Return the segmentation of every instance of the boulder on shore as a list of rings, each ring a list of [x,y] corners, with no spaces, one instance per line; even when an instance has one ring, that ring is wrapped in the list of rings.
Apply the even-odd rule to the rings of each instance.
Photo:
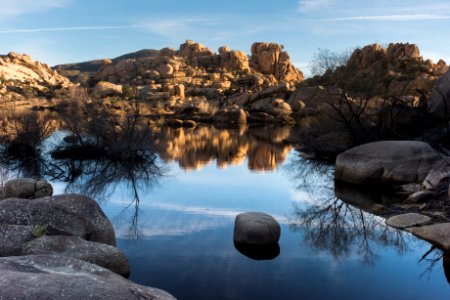
[[[41,228],[43,233],[50,235],[69,235],[78,236],[84,239],[107,244],[115,246],[116,241],[114,231],[111,223],[101,209],[97,202],[87,196],[69,194],[50,197],[39,198],[31,201],[27,199],[11,198],[0,201],[0,219],[2,224],[7,225],[21,225],[30,226],[34,229]]]
[[[86,261],[108,269],[117,274],[127,277],[130,273],[130,267],[127,258],[120,250],[113,246],[105,244],[85,240],[76,236],[66,236],[60,235],[50,236],[44,235],[26,243],[22,246],[21,255],[38,255],[43,254],[62,255]]]
[[[45,299],[51,300],[56,299],[76,300],[81,299],[122,299],[133,300],[156,299],[160,300],[175,299],[172,295],[162,290],[136,284],[104,268],[76,259],[64,256],[54,255],[32,255],[28,256],[21,256],[0,258],[0,268],[2,272],[0,279],[0,299],[22,299],[26,300]]]
[[[335,179],[341,181],[353,184],[369,184],[392,185],[399,185],[409,183],[422,183],[436,162],[443,158],[439,153],[426,143],[414,141],[381,141],[366,144],[352,148],[338,155],[336,160]]]
[[[249,212],[240,214],[236,217],[234,229],[234,241],[242,244],[259,245],[265,245],[278,243],[281,233],[281,229],[279,223],[271,216],[267,214],[259,212]]]
[[[3,191],[3,197],[0,192],[0,198],[18,198],[32,199],[50,196],[53,194],[53,189],[50,183],[43,181],[33,179],[29,178],[20,178],[16,179],[10,180],[4,184]]]

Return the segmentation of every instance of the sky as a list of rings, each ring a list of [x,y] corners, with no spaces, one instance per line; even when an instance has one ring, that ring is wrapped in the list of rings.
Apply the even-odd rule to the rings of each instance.
[[[441,58],[450,63],[450,0],[381,0],[373,1],[351,0],[281,0],[275,1],[253,0],[232,0],[222,1],[200,0],[11,0],[0,0],[0,55],[11,51],[30,54],[33,58],[51,65],[83,61],[101,58],[112,58],[142,49],[160,49],[166,47],[176,48],[187,39],[199,42],[216,51],[220,46],[227,45],[233,49],[243,50],[249,53],[252,42],[270,41],[284,45],[295,65],[306,72],[315,52],[319,49],[328,49],[339,52],[374,43],[385,45],[392,42],[406,42],[418,44],[423,56],[435,60]]]

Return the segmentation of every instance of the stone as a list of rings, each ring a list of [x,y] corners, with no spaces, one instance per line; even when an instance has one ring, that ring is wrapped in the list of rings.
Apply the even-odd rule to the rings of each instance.
[[[406,213],[408,214],[403,214],[391,217],[385,221],[387,225],[395,228],[402,229],[415,226],[419,226],[424,225],[428,223],[432,220],[430,217],[420,214],[416,213]]]
[[[450,175],[450,163],[447,157],[443,157],[445,158],[437,161],[432,167],[430,171],[427,175],[422,184],[423,189],[432,190],[438,189],[440,185],[444,184],[448,184],[448,182]]]
[[[28,225],[18,225],[0,224],[0,256],[6,256],[21,255],[21,248],[23,244],[35,238],[33,235],[33,227]]]
[[[429,114],[435,117],[440,118],[445,118],[445,112],[447,107],[447,114],[450,115],[450,68],[443,76],[438,79],[435,86],[432,90],[432,94],[429,100],[427,110]]]
[[[249,61],[247,55],[242,51],[235,50],[231,50],[226,46],[224,46],[219,48],[220,63],[220,67],[231,70],[241,70],[241,71],[250,69],[249,68]]]
[[[57,255],[31,255],[23,256],[0,258],[0,268],[2,272],[0,278],[0,299],[46,299],[50,300],[65,299],[69,300],[88,299],[141,299],[164,300],[175,299],[172,295],[162,290],[136,284],[102,267],[69,257]]]
[[[279,223],[271,216],[267,214],[259,212],[250,212],[237,215],[235,222],[233,238],[235,242],[253,245],[266,245],[276,243],[278,243],[281,233],[281,229]]]
[[[413,227],[408,230],[416,236],[431,243],[432,244],[445,251],[450,251],[450,223],[441,223],[439,224],[435,224],[426,226],[418,227]]]
[[[271,97],[279,97],[284,98],[284,96],[290,89],[290,87],[288,83],[280,83],[282,84],[274,85],[254,94],[250,96],[250,102],[253,102],[260,99]]]
[[[53,195],[53,189],[50,183],[45,181],[37,180],[29,178],[19,178],[17,179],[10,180],[4,184],[3,193],[3,198],[17,198],[34,199]]]
[[[231,107],[229,108],[225,108],[220,110],[215,113],[213,118],[214,122],[220,124],[239,125],[246,124],[247,122],[247,116],[244,110],[239,108]]]
[[[434,198],[436,196],[436,192],[427,190],[422,190],[415,192],[408,196],[408,198],[402,203],[407,204],[415,204],[424,202]]]
[[[11,198],[0,201],[0,219],[2,224],[15,225],[24,225],[34,227],[43,227],[46,234],[51,235],[71,235],[78,236],[84,239],[107,244],[115,246],[116,241],[114,231],[111,223],[105,215],[96,201],[86,196],[70,194],[39,198],[32,201],[27,199]]]
[[[97,83],[93,90],[92,95],[97,98],[102,98],[110,96],[117,96],[122,95],[123,92],[122,85],[117,85],[113,83],[102,81]]]
[[[426,143],[414,141],[380,141],[366,144],[352,148],[338,155],[336,160],[335,179],[341,181],[354,184],[400,185],[408,183],[421,183],[426,177],[436,162],[443,158],[439,153]]]
[[[275,43],[263,43],[257,42],[252,45],[251,50],[250,66],[257,71],[267,75],[274,75],[277,80],[286,81],[299,81],[303,80],[303,74],[293,66],[287,53],[282,50],[282,46]]]
[[[88,241],[76,236],[68,236],[58,235],[50,236],[44,235],[22,245],[21,255],[38,255],[42,254],[57,255],[62,255],[86,261],[108,269],[117,274],[127,277],[130,273],[130,267],[127,258],[120,250],[113,246],[96,242]]]
[[[182,84],[177,84],[179,85],[175,85],[175,96],[176,96],[181,99],[185,99],[185,86]]]
[[[169,64],[164,64],[160,65],[157,71],[158,71],[163,78],[170,78],[171,76],[174,72],[174,67]]]

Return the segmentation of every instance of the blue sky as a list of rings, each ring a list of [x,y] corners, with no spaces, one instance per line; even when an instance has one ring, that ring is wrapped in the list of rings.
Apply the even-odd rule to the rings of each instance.
[[[213,1],[209,0],[67,0],[0,0],[0,53],[4,54],[12,51],[30,54],[34,58],[52,65],[116,56],[146,48],[158,49],[168,46],[176,48],[188,38],[202,43],[216,51],[218,47],[225,45],[248,52],[252,43],[256,41],[273,41],[284,45],[291,55],[292,61],[304,70],[318,48],[340,51],[372,43],[407,42],[418,44],[424,57],[435,59],[442,58],[450,63],[450,1],[394,0],[363,1],[359,0],[280,0],[276,1],[242,0]]]

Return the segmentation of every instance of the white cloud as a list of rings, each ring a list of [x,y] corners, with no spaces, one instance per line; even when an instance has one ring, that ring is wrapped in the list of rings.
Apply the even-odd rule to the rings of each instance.
[[[331,18],[312,20],[315,21],[413,21],[436,20],[445,20],[450,19],[450,15],[428,14],[399,14],[397,15],[375,15],[355,16],[343,17]]]
[[[330,7],[334,4],[335,0],[300,0],[298,3],[298,11],[303,12],[308,12],[317,10],[321,9],[325,9]]]
[[[37,1],[25,0],[0,0],[0,17],[12,17],[22,15],[22,14],[43,12],[47,10],[55,8],[59,8],[67,6],[72,0],[41,0]]]
[[[128,26],[85,26],[67,27],[39,28],[17,29],[0,30],[0,34],[17,33],[27,33],[48,32],[53,32],[76,31],[85,31],[100,30],[121,29],[125,29],[136,28],[140,26],[134,25],[130,25]]]
[[[188,38],[194,35],[197,35],[202,32],[202,29],[214,27],[218,25],[214,20],[205,18],[178,18],[176,19],[163,19],[155,20],[155,19],[139,23],[138,26],[152,33],[168,38],[177,40],[184,39]]]

